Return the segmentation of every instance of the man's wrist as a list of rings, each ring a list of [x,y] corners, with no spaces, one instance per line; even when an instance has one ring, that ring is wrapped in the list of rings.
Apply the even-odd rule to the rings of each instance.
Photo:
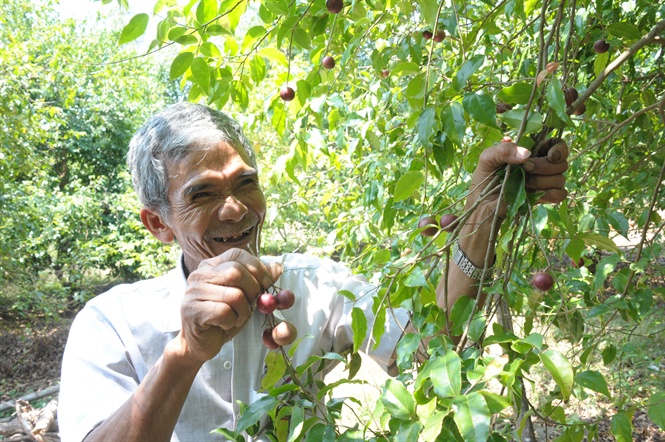
[[[460,247],[458,239],[453,243],[452,250],[452,260],[469,278],[477,280],[481,279],[483,274],[484,269],[481,267],[476,267]],[[486,277],[492,274],[495,256],[492,263],[486,270]]]

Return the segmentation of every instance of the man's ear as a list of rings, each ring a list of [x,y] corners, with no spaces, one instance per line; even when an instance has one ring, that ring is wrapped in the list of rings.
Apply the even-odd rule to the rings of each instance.
[[[140,217],[144,225],[151,233],[151,234],[164,243],[171,243],[174,239],[174,234],[171,228],[163,222],[162,218],[154,211],[145,207],[141,209]]]

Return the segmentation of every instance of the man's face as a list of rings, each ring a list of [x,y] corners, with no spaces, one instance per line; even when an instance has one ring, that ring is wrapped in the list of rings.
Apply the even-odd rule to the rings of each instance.
[[[169,191],[170,216],[166,223],[171,230],[184,253],[185,265],[189,271],[195,270],[201,261],[218,255],[232,248],[241,248],[258,255],[257,242],[259,225],[263,222],[266,210],[266,203],[264,195],[259,185],[257,171],[251,166],[246,154],[240,152],[227,143],[221,141],[215,149],[205,152],[193,152],[182,161],[176,164],[170,164],[167,168],[170,180]]]

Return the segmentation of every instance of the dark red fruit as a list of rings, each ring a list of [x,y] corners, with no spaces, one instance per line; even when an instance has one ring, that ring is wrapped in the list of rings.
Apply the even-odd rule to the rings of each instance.
[[[418,228],[425,228],[421,233],[422,235],[431,237],[435,235],[438,231],[436,220],[430,216],[425,216],[420,219],[418,224]]]
[[[597,40],[594,44],[594,51],[597,53],[604,53],[608,51],[610,47],[610,45],[603,39],[599,39],[601,40]]]
[[[432,39],[433,35],[432,31],[426,30],[422,32],[423,39],[428,40]]]
[[[582,115],[586,112],[586,108],[585,104],[582,103],[577,107],[573,113],[578,116]]]
[[[513,107],[513,105],[506,103],[501,102],[497,104],[496,105],[496,113],[501,114],[506,112],[512,109]]]
[[[436,35],[433,35],[432,39],[436,42],[441,42],[444,40],[446,35],[444,30],[442,29],[438,29]]]
[[[387,69],[383,69],[381,72],[381,76],[384,78],[386,78],[390,75],[390,71]]]
[[[292,344],[296,340],[297,336],[297,330],[294,325],[286,321],[284,321],[276,325],[272,332],[272,338],[276,344],[280,346]]]
[[[323,58],[322,62],[322,66],[326,69],[333,69],[335,66],[335,59],[331,56],[327,56]]]
[[[575,88],[569,87],[565,89],[564,90],[564,95],[566,103],[566,106],[571,106],[574,101],[579,97],[578,91]]]
[[[282,310],[287,309],[293,306],[295,302],[295,297],[292,291],[286,289],[282,289],[274,295],[276,302],[277,309]]]
[[[538,272],[534,274],[532,280],[532,284],[538,289],[542,291],[547,291],[551,289],[554,285],[554,281],[553,277],[549,274],[545,272]]]
[[[344,5],[344,4],[343,0],[327,0],[326,2],[326,6],[329,12],[333,14],[337,14],[338,13],[343,9]]]
[[[295,97],[295,92],[293,88],[289,87],[284,87],[280,92],[280,96],[282,100],[287,101],[292,101]]]
[[[444,214],[440,219],[439,224],[440,226],[444,231],[451,232],[454,230],[457,225],[456,221],[458,218],[458,216],[453,214]]]
[[[272,333],[273,333],[273,329],[268,328],[264,330],[262,335],[262,339],[264,346],[270,349],[276,349],[280,346],[274,341]]]
[[[267,315],[273,312],[277,307],[277,302],[273,295],[268,293],[264,293],[258,298],[257,303],[257,309],[262,313]]]

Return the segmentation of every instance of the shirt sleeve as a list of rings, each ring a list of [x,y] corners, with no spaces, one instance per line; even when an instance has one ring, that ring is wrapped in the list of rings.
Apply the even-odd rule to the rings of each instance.
[[[109,417],[128,399],[139,384],[139,378],[132,362],[132,344],[127,345],[122,335],[126,334],[112,326],[107,316],[88,304],[76,317],[71,327],[63,358],[59,399],[58,416],[61,440],[65,442],[81,441],[91,431]]]

